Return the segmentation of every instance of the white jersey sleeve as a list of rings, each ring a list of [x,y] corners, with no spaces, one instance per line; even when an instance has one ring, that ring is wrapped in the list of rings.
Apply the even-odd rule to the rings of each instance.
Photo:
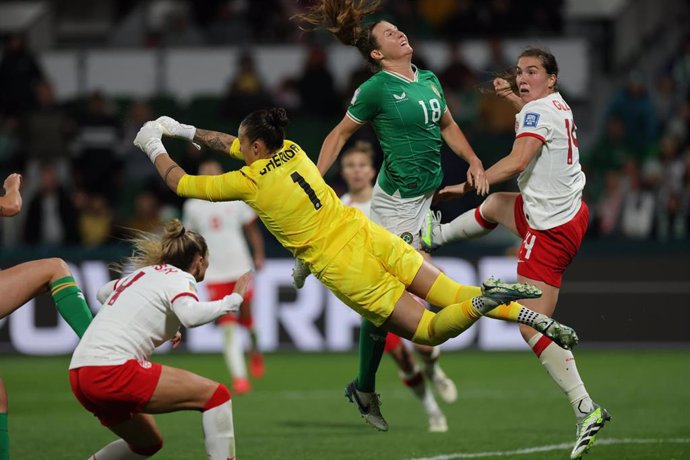
[[[172,308],[181,323],[186,327],[196,327],[212,321],[222,315],[238,311],[243,301],[243,297],[237,293],[233,293],[218,301],[202,302],[198,301],[188,296],[177,297],[172,304]]]
[[[115,282],[112,290],[105,300],[104,304],[83,336],[72,357],[70,368],[92,365],[112,365],[121,364],[130,359],[147,360],[155,348],[174,337],[181,324],[172,307],[176,300],[188,297],[198,302],[196,281],[192,275],[170,265],[156,265],[142,268]]]
[[[564,224],[573,218],[580,208],[583,189],[586,181],[579,162],[579,152],[575,125],[571,109],[557,92],[543,98],[527,103],[516,116],[516,138],[530,136],[539,139],[543,144],[542,148],[518,177],[518,183],[524,202],[524,212],[531,228],[538,230],[545,230]]]

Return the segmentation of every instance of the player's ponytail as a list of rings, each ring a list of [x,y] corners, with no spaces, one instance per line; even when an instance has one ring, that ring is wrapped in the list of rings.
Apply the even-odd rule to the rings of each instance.
[[[259,139],[263,141],[270,152],[274,152],[282,147],[285,137],[286,128],[289,122],[285,108],[272,108],[255,111],[251,113],[242,121],[241,126],[244,127],[246,137],[252,142]]]
[[[199,254],[205,257],[208,252],[207,244],[202,236],[196,232],[187,230],[178,219],[174,219],[166,225],[162,236],[135,230],[131,230],[133,237],[129,239],[133,247],[133,253],[123,264],[113,264],[112,269],[117,272],[122,273],[127,270],[133,270],[151,265],[170,264],[182,270],[188,270],[195,258]]]
[[[373,27],[380,21],[373,21],[366,24],[366,17],[380,10],[381,0],[319,0],[304,13],[292,17],[312,25],[316,28],[322,27],[330,32],[343,44],[356,47],[374,70],[378,70],[380,64],[370,56],[371,51],[378,48],[378,44],[372,34]]]

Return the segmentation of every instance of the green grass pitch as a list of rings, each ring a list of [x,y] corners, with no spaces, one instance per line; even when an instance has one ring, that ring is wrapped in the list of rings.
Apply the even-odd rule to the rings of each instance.
[[[449,421],[449,433],[429,434],[421,406],[401,384],[391,360],[385,357],[377,380],[383,403],[382,410],[392,428],[388,433],[377,432],[363,422],[356,410],[343,396],[343,386],[353,378],[356,368],[356,354],[311,354],[283,353],[267,355],[267,373],[250,394],[232,398],[239,460],[301,459],[424,459],[446,460],[466,458],[569,459],[570,442],[574,441],[574,419],[568,402],[530,353],[495,353],[464,351],[445,353],[442,361],[445,371],[458,382],[460,397],[454,405],[441,404]],[[690,459],[690,354],[687,350],[623,351],[582,350],[576,362],[592,396],[612,413],[613,421],[600,433],[599,444],[586,456],[586,460],[657,459]],[[0,370],[9,392],[11,459],[83,459],[116,438],[79,405],[69,389],[67,370],[69,357],[41,358],[1,356]],[[205,459],[199,413],[187,412],[155,416],[166,442],[156,459]],[[153,358],[158,362],[179,367],[222,381],[227,379],[221,355],[170,354]]]

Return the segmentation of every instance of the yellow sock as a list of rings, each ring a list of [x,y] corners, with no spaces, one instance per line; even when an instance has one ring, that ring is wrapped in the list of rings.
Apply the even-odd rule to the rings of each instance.
[[[476,286],[466,285],[461,285],[441,272],[432,285],[427,295],[425,300],[438,307],[443,308],[450,305],[457,304],[477,296],[481,295],[481,288]]]
[[[514,301],[506,305],[501,305],[492,310],[484,315],[485,316],[510,322],[518,322],[518,317],[520,312],[524,307],[520,304]]]
[[[459,303],[449,305],[437,313],[425,310],[412,339],[413,342],[425,345],[430,345],[434,346],[442,343],[449,339],[457,336],[474,324],[482,315],[472,304],[472,299]]]

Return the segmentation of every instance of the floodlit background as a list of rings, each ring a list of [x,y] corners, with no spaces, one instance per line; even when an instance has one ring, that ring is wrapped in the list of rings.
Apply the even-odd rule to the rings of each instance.
[[[412,62],[439,75],[450,110],[487,168],[509,151],[514,138],[514,112],[509,104],[479,89],[488,88],[494,75],[514,65],[517,55],[528,45],[548,47],[560,65],[559,88],[573,110],[592,220],[583,247],[566,273],[556,317],[578,329],[581,340],[578,366],[595,400],[604,402],[615,417],[591,458],[690,458],[687,381],[690,376],[690,71],[690,8],[683,0],[391,0],[384,3],[386,16],[408,35],[415,52]],[[235,133],[240,119],[258,107],[285,106],[291,119],[287,136],[301,144],[315,162],[324,137],[341,119],[356,87],[370,75],[356,49],[338,44],[327,32],[303,33],[289,18],[310,3],[287,0],[130,1],[0,1],[0,176],[22,172],[24,207],[19,217],[0,221],[0,268],[35,258],[58,256],[68,261],[94,312],[99,308],[95,291],[112,276],[107,265],[128,254],[121,227],[157,232],[167,220],[180,215],[181,201],[165,187],[147,158],[131,142],[142,123],[164,114],[200,127]],[[289,254],[265,231],[268,262],[257,276],[254,306],[260,343],[268,355],[268,374],[249,395],[236,398],[235,410],[240,458],[564,458],[572,436],[571,415],[563,398],[528,351],[515,327],[486,320],[445,346],[444,368],[459,383],[460,401],[448,408],[450,433],[428,437],[420,407],[399,385],[393,367],[384,357],[379,383],[393,432],[379,435],[362,424],[338,394],[355,373],[358,319],[312,278],[299,293],[291,287]],[[56,314],[49,298],[39,297],[0,322],[0,370],[12,401],[12,458],[84,458],[110,437],[77,403],[68,388],[66,365],[77,338]],[[438,251],[438,264],[457,279],[473,284],[492,274],[509,280],[515,276],[515,238],[500,229],[483,239],[455,243]],[[220,354],[221,335],[213,326],[186,332],[183,349],[160,359],[223,381],[228,379]],[[160,458],[190,458],[203,456],[196,414],[161,417],[168,444]],[[165,143],[189,173],[212,154],[175,141]],[[444,183],[458,183],[465,177],[466,166],[444,146]],[[441,206],[445,222],[480,203],[473,196]],[[339,194],[345,190],[336,165],[326,178]],[[373,131],[364,127],[351,138],[376,141]],[[59,202],[58,216],[45,212],[50,199]],[[75,453],[77,437],[91,443]],[[495,190],[517,190],[514,180]],[[241,164],[220,158],[229,170]],[[546,451],[512,452],[542,446]]]

